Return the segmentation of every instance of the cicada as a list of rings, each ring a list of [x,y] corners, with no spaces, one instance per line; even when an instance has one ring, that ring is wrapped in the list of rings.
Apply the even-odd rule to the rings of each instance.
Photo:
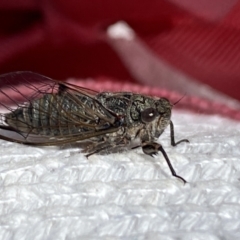
[[[156,141],[169,124],[170,128],[171,145],[174,146],[182,142],[188,142],[187,138],[175,143],[174,134],[174,126],[171,120],[171,110],[173,106],[168,99],[164,98],[151,97],[129,92],[98,92],[68,83],[64,83],[32,72],[14,72],[0,76],[0,104],[3,111],[0,115],[0,139],[23,144],[38,146],[65,145],[65,144],[82,143],[83,150],[88,156],[98,153],[110,153],[114,149],[121,149],[130,146],[133,141],[138,143],[130,148],[141,147],[143,152],[148,155],[153,156],[160,151],[163,155],[170,169],[172,175],[180,179],[185,183],[185,179],[177,175],[167,155],[162,146]]]

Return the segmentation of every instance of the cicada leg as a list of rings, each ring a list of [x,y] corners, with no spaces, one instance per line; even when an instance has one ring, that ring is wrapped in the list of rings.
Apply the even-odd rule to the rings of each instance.
[[[83,151],[87,153],[86,156],[87,158],[92,155],[95,154],[100,153],[100,152],[108,150],[110,152],[116,148],[117,147],[119,148],[126,147],[126,146],[129,142],[130,141],[126,138],[118,138],[113,141],[109,139],[104,139],[106,140],[97,143],[93,143],[88,146],[88,147]]]
[[[188,142],[189,144],[189,140],[187,139],[183,139],[177,142],[175,142],[174,130],[174,126],[172,121],[170,121],[170,131],[171,145],[174,146],[175,146],[182,142]]]
[[[182,180],[184,183],[184,184],[188,182],[183,178],[181,176],[177,175],[172,165],[168,156],[163,148],[161,144],[153,142],[148,142],[150,143],[143,143],[142,148],[142,149],[144,153],[153,157],[155,155],[160,151],[163,155],[173,176],[178,178]]]

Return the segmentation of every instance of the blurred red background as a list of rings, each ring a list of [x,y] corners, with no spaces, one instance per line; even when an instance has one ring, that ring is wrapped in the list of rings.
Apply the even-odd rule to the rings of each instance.
[[[107,79],[116,81],[135,82],[139,81],[129,71],[122,62],[120,57],[108,42],[106,36],[106,30],[108,26],[121,20],[125,21],[135,32],[139,38],[144,43],[154,52],[156,56],[165,61],[171,66],[188,76],[212,87],[236,99],[240,100],[240,11],[240,1],[234,0],[214,0],[210,1],[184,0],[180,1],[174,0],[146,0],[140,1],[134,0],[130,1],[118,0],[113,1],[107,0],[84,1],[74,0],[44,0],[40,1],[28,0],[1,0],[0,5],[0,73],[23,70],[37,72],[55,79],[65,79],[71,77],[82,78]]]

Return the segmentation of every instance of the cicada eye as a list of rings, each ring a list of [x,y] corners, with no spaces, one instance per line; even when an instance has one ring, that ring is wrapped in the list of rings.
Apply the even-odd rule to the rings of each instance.
[[[141,112],[141,120],[146,123],[150,122],[154,120],[158,114],[156,110],[157,109],[152,108],[149,108],[145,109],[145,110]]]

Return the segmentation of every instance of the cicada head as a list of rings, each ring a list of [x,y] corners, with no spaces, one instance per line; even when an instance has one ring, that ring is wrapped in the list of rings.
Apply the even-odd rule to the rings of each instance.
[[[148,97],[141,95],[135,95],[134,101],[132,103],[130,110],[130,117],[132,126],[137,126],[141,129],[139,137],[143,140],[149,141],[159,137],[170,122],[172,105],[167,98],[154,98]]]
[[[160,99],[154,101],[151,107],[149,107],[145,109],[141,112],[141,121],[145,123],[146,125],[146,129],[148,129],[151,135],[150,138],[157,138],[161,135],[164,130],[168,125],[170,121],[172,104],[170,103],[168,99],[164,98],[160,98]]]

